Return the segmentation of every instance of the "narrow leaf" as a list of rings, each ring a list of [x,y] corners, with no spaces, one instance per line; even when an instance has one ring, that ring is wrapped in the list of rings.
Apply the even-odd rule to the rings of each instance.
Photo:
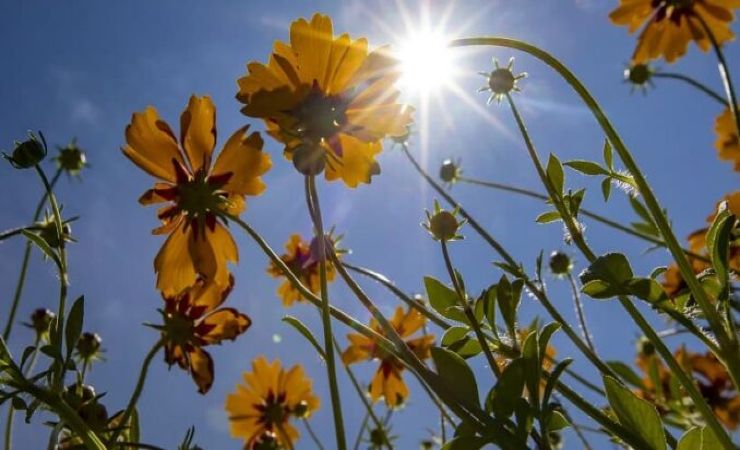
[[[550,223],[556,221],[561,220],[561,217],[558,211],[549,211],[539,215],[535,220],[538,223],[543,224]]]
[[[23,229],[21,233],[41,250],[48,257],[53,260],[59,270],[61,270],[62,265],[58,255],[56,253],[43,238],[36,234],[27,230]]]
[[[321,358],[325,360],[326,358],[326,354],[324,350],[313,335],[306,325],[297,318],[292,316],[286,316],[282,318],[282,321],[288,324],[298,331],[302,335],[303,335],[306,339],[315,349],[318,353]]]
[[[598,164],[594,162],[585,160],[574,160],[563,163],[566,166],[570,167],[575,170],[586,175],[592,176],[599,175],[609,175],[609,171],[605,169]]]
[[[82,331],[84,319],[84,296],[80,296],[73,304],[68,317],[65,327],[65,339],[67,354],[67,359],[71,355],[78,341]]]
[[[562,195],[564,186],[564,173],[562,165],[556,156],[552,154],[550,154],[547,166],[547,175],[549,179],[553,186],[556,193]]]

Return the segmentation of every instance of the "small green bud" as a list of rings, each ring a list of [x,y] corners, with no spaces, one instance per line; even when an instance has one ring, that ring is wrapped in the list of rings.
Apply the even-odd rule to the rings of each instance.
[[[461,169],[459,168],[459,164],[454,162],[450,159],[444,160],[440,169],[439,175],[442,180],[447,183],[451,184],[456,182],[461,174]]]
[[[430,230],[435,239],[445,241],[452,240],[457,234],[459,223],[456,217],[448,211],[441,211],[430,218]]]
[[[573,268],[573,264],[571,259],[565,252],[555,251],[550,254],[549,267],[553,274],[562,276],[567,275],[571,272]]]
[[[498,68],[490,73],[488,80],[488,86],[493,94],[498,95],[505,95],[513,91],[516,86],[516,78],[509,68]]]
[[[650,81],[653,74],[653,70],[646,64],[636,64],[630,66],[624,71],[624,75],[625,79],[631,83],[636,86],[644,86]]]
[[[269,431],[265,431],[258,439],[251,448],[254,450],[279,450],[283,448],[279,443],[277,437],[274,433]]]
[[[62,223],[62,239],[60,240],[56,227],[56,224],[52,218],[48,218],[42,222],[37,223],[38,231],[41,238],[51,247],[56,249],[60,248],[62,240],[66,242],[72,241],[71,234],[71,225],[68,223]]]
[[[38,308],[31,314],[29,326],[36,332],[37,338],[42,339],[46,339],[49,333],[51,324],[56,317],[55,313],[45,308]]]
[[[33,133],[29,133],[29,138],[25,141],[17,143],[13,151],[12,155],[4,155],[13,166],[18,169],[25,169],[34,167],[43,160],[47,153],[46,145],[42,134],[39,133],[40,138]]]
[[[656,354],[656,350],[654,344],[646,337],[642,336],[638,341],[636,346],[638,354],[645,357],[650,357]]]
[[[58,169],[66,172],[72,176],[77,176],[86,165],[87,165],[85,152],[80,149],[74,141],[73,142],[64,147],[59,147],[59,154],[54,159]]]
[[[92,401],[82,405],[82,406],[78,411],[80,418],[93,430],[99,431],[105,429],[108,423],[109,415],[106,407],[97,401]]]
[[[76,349],[80,358],[88,361],[96,358],[99,354],[101,350],[102,339],[97,333],[87,332],[83,332],[76,345]]]
[[[323,172],[326,164],[325,159],[325,150],[320,145],[316,144],[305,143],[298,146],[292,153],[292,159],[294,166],[301,174],[309,176],[317,175]]]
[[[301,418],[307,418],[309,414],[308,403],[305,401],[300,401],[294,408],[292,412],[296,417]]]

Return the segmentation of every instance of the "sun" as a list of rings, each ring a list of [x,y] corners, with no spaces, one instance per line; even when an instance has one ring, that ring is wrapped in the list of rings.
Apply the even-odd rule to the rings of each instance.
[[[419,30],[411,33],[401,40],[397,55],[401,65],[401,77],[398,84],[405,92],[415,92],[427,94],[434,90],[447,86],[452,83],[455,74],[451,50],[448,45],[450,39],[444,33],[433,30]]]

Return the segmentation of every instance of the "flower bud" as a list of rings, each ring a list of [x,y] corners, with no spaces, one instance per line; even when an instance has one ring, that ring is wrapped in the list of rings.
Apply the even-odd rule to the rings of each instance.
[[[66,172],[71,176],[77,176],[86,165],[86,155],[76,144],[74,141],[67,146],[59,148],[59,154],[54,159],[58,169]]]
[[[302,400],[294,407],[293,412],[294,415],[299,418],[307,418],[309,414],[309,412],[308,403],[304,400]]]
[[[101,350],[102,339],[97,333],[87,332],[83,332],[76,345],[76,349],[80,358],[84,360],[89,361],[98,357]]]
[[[269,431],[265,431],[258,439],[251,448],[254,450],[279,450],[282,448],[279,442],[275,433]]]
[[[80,417],[92,430],[99,431],[105,429],[108,423],[109,415],[106,407],[97,401],[92,401],[82,405],[82,407],[77,411]]]
[[[516,85],[516,78],[509,68],[498,68],[491,72],[488,78],[488,86],[493,94],[498,95],[505,95],[513,91]]]
[[[650,357],[654,355],[656,351],[654,344],[646,337],[642,336],[638,341],[636,345],[637,351],[639,356],[646,357]]]
[[[33,133],[29,133],[29,139],[22,142],[17,142],[12,154],[11,156],[4,155],[15,168],[22,169],[32,168],[43,160],[47,152],[45,143],[43,140],[43,134],[40,139]]]
[[[572,271],[573,267],[572,260],[565,252],[555,251],[550,254],[549,266],[552,273],[556,275],[562,276],[567,275]]]
[[[38,308],[31,314],[30,321],[30,326],[36,333],[38,339],[46,339],[49,333],[51,324],[56,317],[55,313],[45,308]]]
[[[48,218],[42,222],[37,223],[39,236],[51,247],[57,249],[61,247],[62,240],[66,242],[72,241],[71,234],[71,227],[69,223],[62,224],[62,233],[61,240],[57,231],[56,224],[52,218]]]
[[[456,182],[461,174],[461,169],[459,168],[459,164],[454,162],[450,159],[444,160],[440,169],[439,175],[440,179],[445,182],[451,184]]]
[[[647,64],[635,64],[629,66],[624,72],[624,76],[627,81],[636,86],[641,87],[645,86],[651,79],[654,72]]]

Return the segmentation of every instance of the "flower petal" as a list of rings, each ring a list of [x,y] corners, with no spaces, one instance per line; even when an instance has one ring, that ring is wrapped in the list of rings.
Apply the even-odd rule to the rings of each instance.
[[[240,129],[230,137],[215,161],[212,171],[212,175],[219,175],[228,173],[232,174],[225,185],[220,189],[242,195],[260,195],[266,187],[260,176],[267,172],[272,166],[272,162],[268,153],[262,151],[263,141],[259,133],[255,132],[247,135],[248,125]]]
[[[133,114],[131,122],[127,127],[125,133],[127,145],[122,148],[124,155],[129,158],[132,162],[151,175],[160,179],[174,183],[176,182],[176,177],[173,160],[182,163],[182,157],[175,137],[168,125],[160,119],[155,108],[149,105],[143,112]]]
[[[191,238],[187,242],[187,251],[196,273],[208,280],[212,280],[218,285],[224,287],[229,286],[230,275],[228,268],[228,262],[236,263],[238,259],[238,250],[231,234],[220,222],[215,222],[213,229],[207,226],[203,228],[205,233],[191,234]]]
[[[207,96],[198,97],[193,95],[190,99],[187,107],[183,112],[180,119],[181,137],[181,142],[193,173],[209,167],[212,153],[216,142],[216,110],[211,98]]]
[[[344,134],[340,134],[338,138],[338,146],[341,153],[339,154],[333,149],[327,149],[327,152],[333,152],[328,158],[326,170],[326,179],[332,181],[341,178],[347,186],[354,188],[361,183],[370,183],[372,176],[380,173],[380,169],[375,159],[375,155],[379,153],[382,149],[381,141],[371,142],[364,142],[352,136]]]
[[[157,274],[157,288],[167,297],[174,296],[195,283],[198,275],[189,251],[189,243],[192,239],[191,235],[192,227],[186,225],[187,221],[183,219],[167,238],[154,260],[154,267]]]
[[[222,308],[206,316],[200,324],[196,328],[196,332],[204,328],[208,330],[206,334],[200,336],[209,344],[215,344],[227,339],[232,340],[243,333],[248,329],[252,322],[250,318],[233,308]]]
[[[208,392],[213,384],[214,376],[214,366],[212,358],[206,351],[199,347],[193,347],[193,349],[187,353],[190,364],[190,372],[193,379],[198,387],[198,392],[204,394]]]

